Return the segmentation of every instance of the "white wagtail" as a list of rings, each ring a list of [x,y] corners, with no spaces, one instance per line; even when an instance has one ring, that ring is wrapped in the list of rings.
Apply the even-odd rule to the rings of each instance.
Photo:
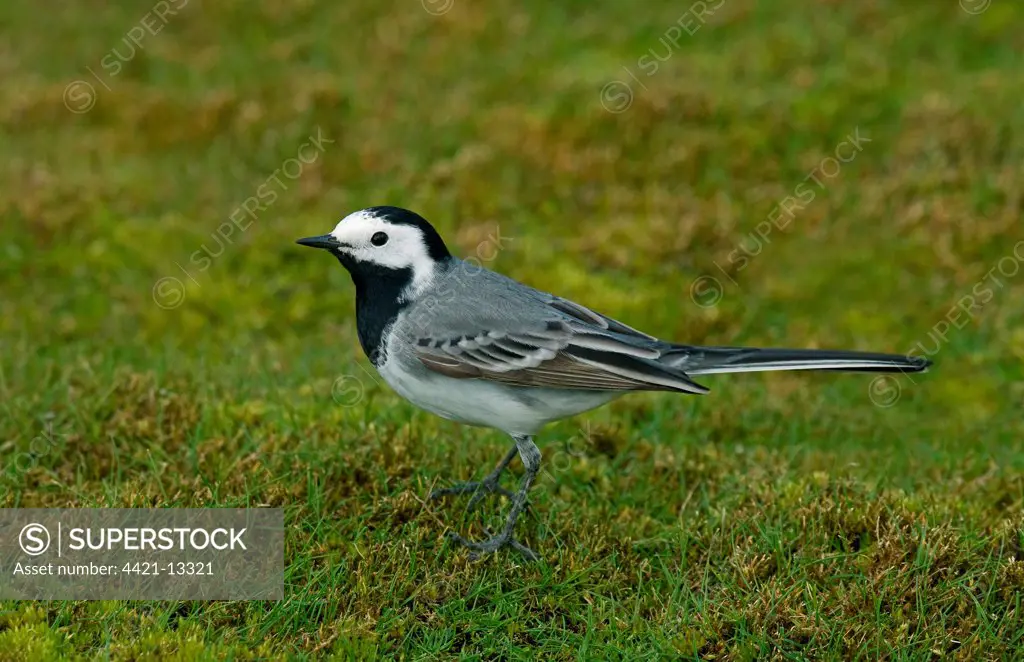
[[[297,240],[299,244],[329,250],[349,272],[356,288],[356,327],[362,348],[388,385],[413,404],[450,420],[503,430],[516,444],[484,480],[433,492],[431,496],[472,493],[474,502],[485,493],[508,495],[512,506],[502,531],[480,543],[452,534],[453,538],[478,554],[512,546],[533,560],[538,556],[513,538],[514,525],[527,503],[527,493],[538,472],[542,456],[532,438],[545,424],[586,411],[633,391],[671,391],[701,395],[709,391],[690,377],[716,373],[779,370],[828,370],[875,372],[921,372],[931,363],[919,357],[848,351],[687,346],[660,340],[574,302],[532,288],[497,273],[452,256],[436,230],[415,212],[383,205],[356,212],[341,220],[330,234]],[[513,494],[499,486],[500,476],[518,452],[526,469],[519,490]]]

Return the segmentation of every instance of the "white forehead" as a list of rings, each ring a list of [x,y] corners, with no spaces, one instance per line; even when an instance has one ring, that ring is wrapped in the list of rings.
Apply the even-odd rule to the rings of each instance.
[[[342,242],[367,239],[378,231],[388,231],[392,228],[384,219],[364,210],[361,210],[348,215],[339,222],[330,234]]]
[[[392,224],[385,217],[366,210],[361,210],[348,215],[339,222],[330,234],[341,243],[356,249],[367,247],[378,249],[370,245],[370,238],[379,231],[388,235],[388,243],[377,250],[372,250],[374,261],[378,261],[386,255],[393,257],[406,256],[411,263],[418,255],[428,256],[425,240],[420,229],[416,226],[404,224]]]

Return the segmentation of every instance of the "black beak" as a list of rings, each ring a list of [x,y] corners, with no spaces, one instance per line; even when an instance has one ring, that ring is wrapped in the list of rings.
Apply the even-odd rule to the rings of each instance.
[[[325,234],[325,235],[303,238],[296,241],[297,244],[310,247],[332,250],[342,246],[331,234]]]

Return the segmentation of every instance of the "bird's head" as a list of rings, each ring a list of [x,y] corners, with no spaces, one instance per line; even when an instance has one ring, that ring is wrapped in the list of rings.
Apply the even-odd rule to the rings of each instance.
[[[427,221],[414,212],[397,207],[379,206],[357,211],[343,218],[329,234],[297,240],[300,245],[324,249],[332,253],[350,273],[358,286],[364,283],[369,286],[377,279],[406,280],[408,287],[405,296],[411,296],[433,277],[438,265],[448,260],[451,256],[440,235]]]

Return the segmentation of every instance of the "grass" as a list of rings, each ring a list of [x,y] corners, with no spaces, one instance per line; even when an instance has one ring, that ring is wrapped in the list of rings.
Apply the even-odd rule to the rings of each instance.
[[[727,0],[696,29],[680,3],[464,2],[434,16],[416,2],[190,2],[132,44],[122,40],[153,8],[145,4],[2,6],[0,54],[0,285],[0,504],[4,507],[282,507],[286,513],[286,599],[280,602],[4,602],[0,608],[0,659],[450,659],[794,659],[1019,659],[1024,656],[1024,502],[1022,189],[1024,111],[1020,102],[1024,7],[1001,0],[972,15],[953,2]],[[862,375],[740,375],[709,378],[709,396],[637,395],[546,430],[539,440],[546,467],[520,534],[545,558],[532,566],[506,553],[475,562],[443,540],[448,528],[480,534],[501,517],[498,500],[475,513],[423,502],[430,488],[485,474],[509,445],[499,432],[460,427],[418,411],[379,383],[356,344],[351,285],[338,265],[291,242],[324,232],[349,211],[374,204],[409,206],[431,219],[457,252],[526,282],[573,298],[657,335],[694,343],[838,347],[931,354],[937,365],[928,375],[879,382]],[[300,146],[319,132],[327,139],[292,179]],[[866,137],[848,163],[827,162],[843,140]]]

